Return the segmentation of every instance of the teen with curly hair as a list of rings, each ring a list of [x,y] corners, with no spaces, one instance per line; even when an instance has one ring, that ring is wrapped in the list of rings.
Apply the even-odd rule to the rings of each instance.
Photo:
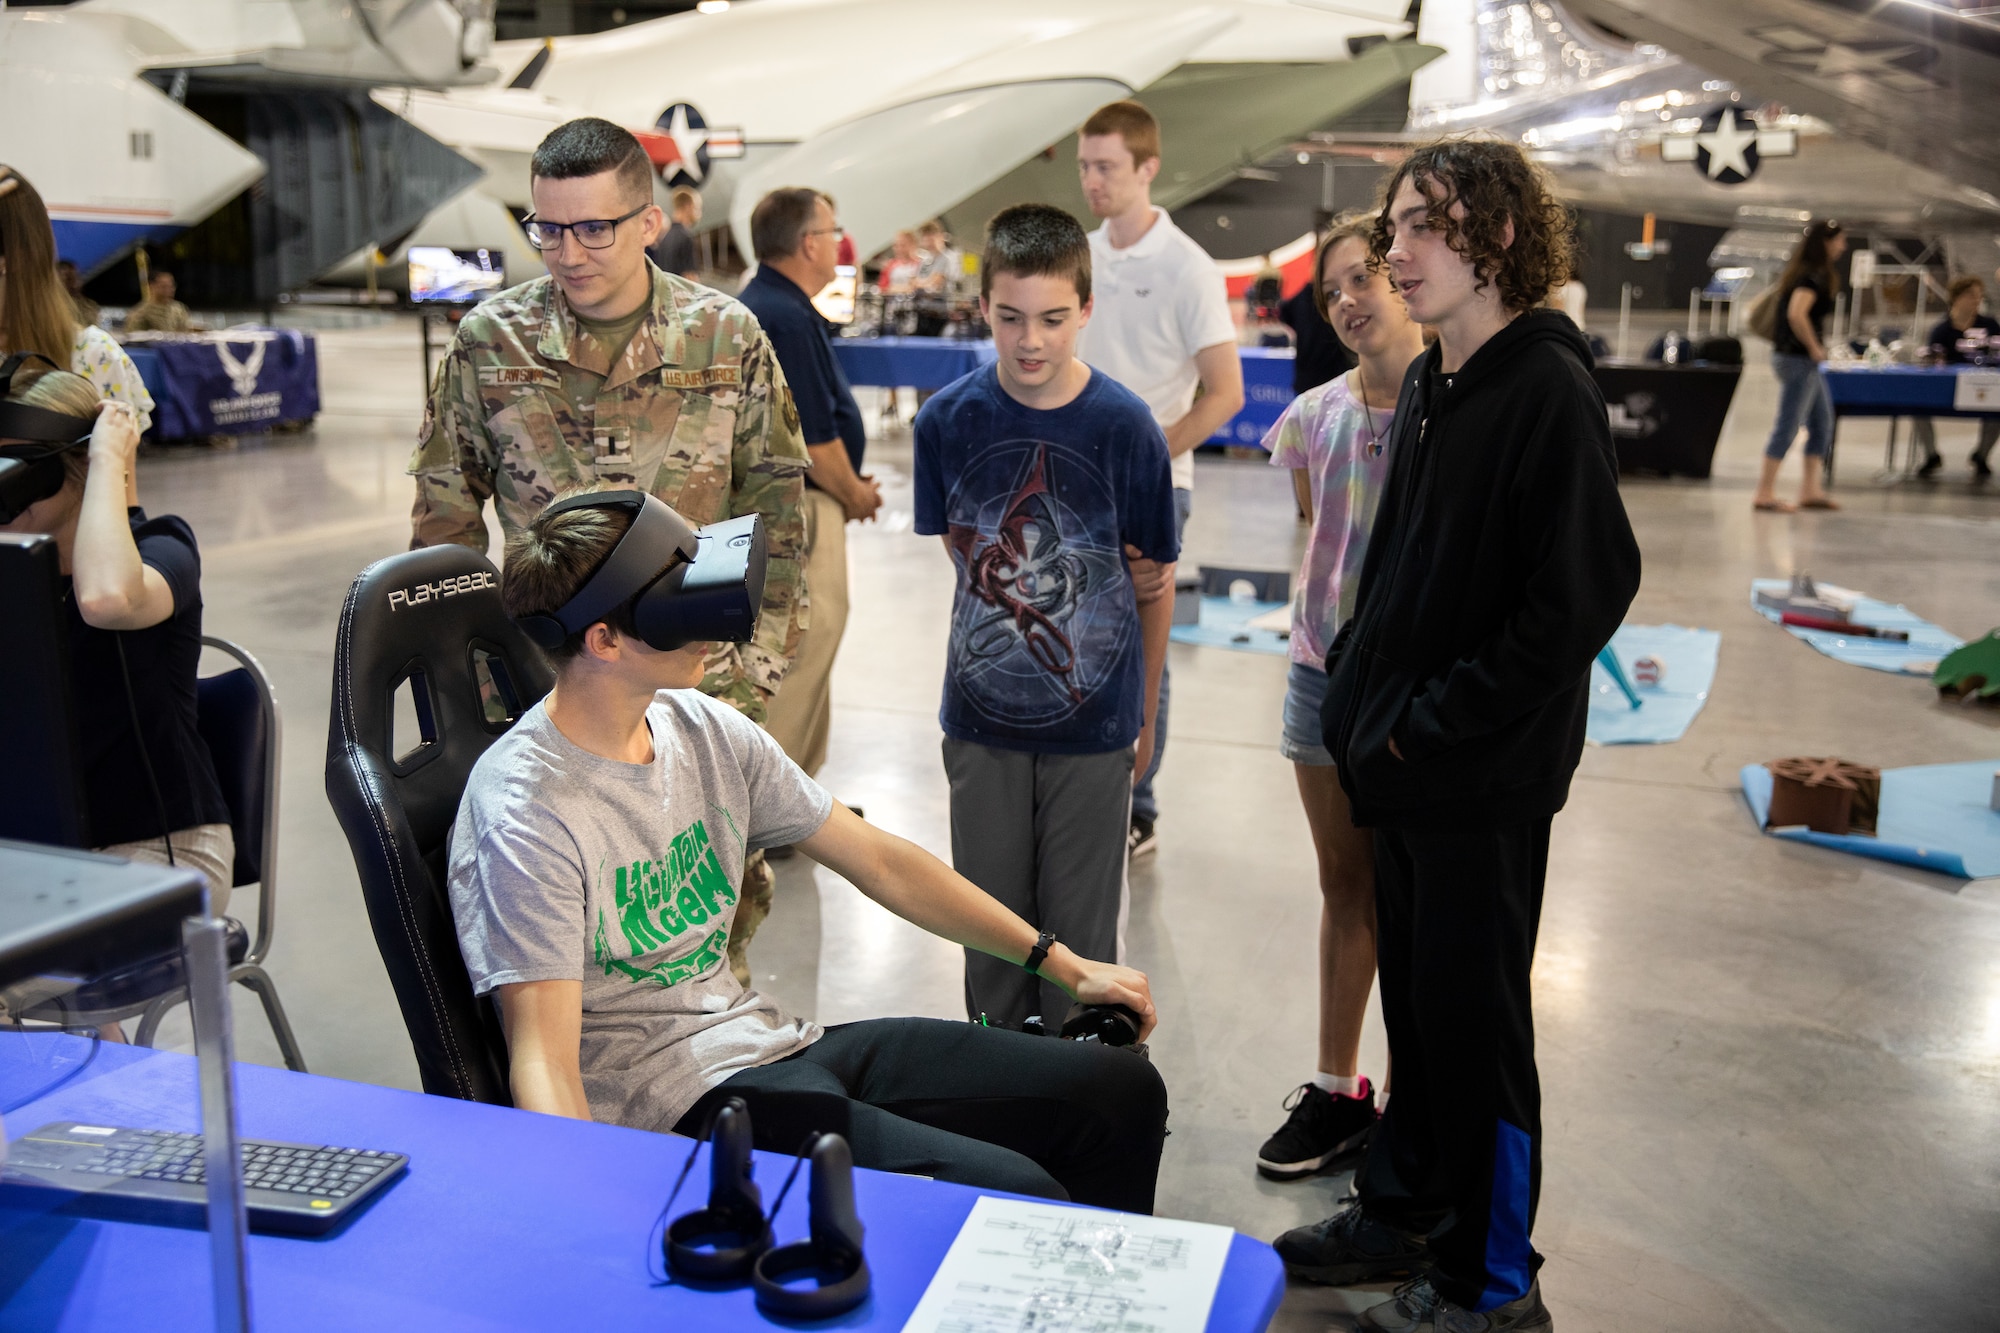
[[[1296,1275],[1343,1286],[1410,1275],[1393,1299],[1365,1313],[1361,1328],[1416,1333],[1551,1329],[1529,1237],[1540,1176],[1540,1113],[1529,983],[1551,828],[1582,750],[1590,664],[1618,625],[1640,582],[1640,556],[1618,494],[1613,447],[1586,340],[1564,314],[1540,307],[1570,272],[1571,225],[1544,178],[1513,145],[1454,139],[1417,148],[1388,181],[1372,248],[1415,320],[1436,327],[1438,343],[1414,363],[1402,385],[1389,452],[1390,471],[1362,569],[1357,606],[1330,648],[1323,732],[1357,824],[1373,830],[1380,992],[1396,1084],[1357,1177],[1357,1200],[1321,1223],[1286,1233],[1277,1248]]]

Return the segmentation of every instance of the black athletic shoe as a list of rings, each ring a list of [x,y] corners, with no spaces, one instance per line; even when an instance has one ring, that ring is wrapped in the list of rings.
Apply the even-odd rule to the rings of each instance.
[[[1993,469],[1984,457],[1974,456],[1970,460],[1975,480],[1984,481],[1991,477]]]
[[[1940,454],[1933,452],[1926,459],[1917,470],[1915,475],[1920,478],[1928,479],[1938,472],[1943,467],[1943,460]]]
[[[1286,1232],[1273,1245],[1291,1275],[1308,1281],[1337,1286],[1359,1285],[1423,1273],[1431,1267],[1430,1253],[1423,1237],[1399,1231],[1369,1217],[1355,1201],[1321,1222]]]
[[[1390,1300],[1363,1313],[1356,1326],[1365,1333],[1552,1333],[1553,1321],[1542,1300],[1537,1280],[1523,1297],[1484,1312],[1473,1312],[1453,1303],[1435,1290],[1427,1276],[1402,1285]]]
[[[1379,1119],[1372,1088],[1364,1078],[1360,1097],[1347,1097],[1329,1093],[1310,1083],[1299,1086],[1283,1103],[1290,1115],[1283,1127],[1263,1143],[1256,1165],[1261,1175],[1274,1180],[1293,1180],[1309,1176],[1337,1159],[1365,1149]]]
[[[1157,837],[1155,821],[1136,815],[1132,817],[1128,835],[1128,858],[1134,858],[1154,852],[1157,846]]]

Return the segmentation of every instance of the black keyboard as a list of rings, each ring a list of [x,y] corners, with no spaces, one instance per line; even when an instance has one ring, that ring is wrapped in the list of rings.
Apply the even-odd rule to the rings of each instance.
[[[0,1201],[31,1205],[37,1198],[75,1214],[202,1227],[206,1222],[205,1168],[201,1135],[56,1122],[44,1126],[10,1143],[5,1171],[0,1171]],[[383,1192],[408,1166],[407,1156],[392,1152],[262,1141],[241,1141],[248,1223],[252,1231],[318,1235],[337,1227]]]

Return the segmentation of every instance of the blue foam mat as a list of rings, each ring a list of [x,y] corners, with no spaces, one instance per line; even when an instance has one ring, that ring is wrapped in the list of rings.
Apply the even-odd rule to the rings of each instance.
[[[1876,837],[1822,834],[1799,826],[1764,830],[1773,836],[1970,879],[2000,875],[2000,813],[1989,808],[1998,759],[1974,762],[1890,769],[1882,773]],[[1739,778],[1747,804],[1760,829],[1767,820],[1773,785],[1772,774],[1761,764],[1743,767]]]
[[[1289,654],[1289,635],[1250,628],[1248,622],[1257,617],[1289,606],[1284,602],[1235,602],[1225,596],[1203,596],[1198,625],[1174,625],[1171,632],[1172,642],[1283,656]]]
[[[1600,745],[1671,743],[1683,737],[1708,699],[1718,664],[1720,633],[1675,625],[1627,625],[1620,626],[1608,646],[1632,680],[1643,705],[1634,710],[1601,664],[1593,663],[1586,739]],[[1666,669],[1658,685],[1637,684],[1633,665],[1641,657],[1651,657]]]
[[[1856,624],[1907,631],[1909,642],[1896,642],[1782,625],[1781,614],[1756,602],[1758,591],[1784,593],[1790,586],[1788,579],[1753,580],[1750,602],[1760,615],[1834,660],[1885,672],[1930,677],[1941,657],[1962,645],[1963,640],[1903,607],[1863,596],[1858,599],[1848,619]]]

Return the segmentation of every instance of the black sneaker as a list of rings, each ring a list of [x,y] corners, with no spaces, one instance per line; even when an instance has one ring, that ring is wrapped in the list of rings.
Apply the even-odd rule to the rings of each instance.
[[[1926,459],[1917,470],[1915,475],[1921,478],[1927,479],[1935,475],[1943,467],[1943,460],[1940,454],[1933,452]]]
[[[1128,858],[1134,858],[1154,852],[1157,846],[1157,834],[1154,820],[1136,815],[1132,817],[1128,835]]]
[[[1379,1119],[1372,1088],[1364,1078],[1360,1097],[1349,1097],[1332,1094],[1310,1083],[1299,1086],[1283,1103],[1290,1115],[1283,1127],[1263,1143],[1256,1165],[1261,1175],[1274,1180],[1292,1180],[1307,1177],[1337,1159],[1365,1149]]]
[[[1469,1311],[1438,1294],[1426,1275],[1400,1287],[1391,1299],[1362,1313],[1357,1328],[1375,1333],[1552,1333],[1553,1320],[1541,1297],[1537,1280],[1521,1298],[1484,1312]]]
[[[1993,469],[1984,457],[1973,456],[1970,461],[1975,480],[1984,481],[1991,477]]]
[[[1432,1261],[1424,1237],[1400,1231],[1369,1217],[1355,1201],[1321,1222],[1286,1232],[1273,1245],[1292,1277],[1334,1286],[1360,1285],[1428,1271]]]

